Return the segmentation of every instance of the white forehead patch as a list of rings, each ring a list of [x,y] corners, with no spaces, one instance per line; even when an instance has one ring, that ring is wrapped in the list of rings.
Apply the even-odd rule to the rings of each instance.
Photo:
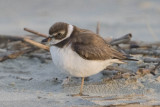
[[[55,39],[53,38],[50,43],[50,45],[56,44],[70,37],[73,31],[73,26],[69,24],[68,27],[68,31],[66,37],[60,40]]]

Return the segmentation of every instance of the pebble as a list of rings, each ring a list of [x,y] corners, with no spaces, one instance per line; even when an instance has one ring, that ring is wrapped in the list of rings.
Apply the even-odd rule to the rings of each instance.
[[[9,85],[14,87],[15,86],[15,82],[11,82]]]

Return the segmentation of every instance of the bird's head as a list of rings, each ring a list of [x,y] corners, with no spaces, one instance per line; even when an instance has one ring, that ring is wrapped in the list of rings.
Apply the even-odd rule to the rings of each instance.
[[[45,39],[40,42],[50,45],[48,46],[50,46],[54,45],[68,38],[72,34],[73,30],[73,26],[69,24],[62,22],[58,22],[56,23],[50,27],[49,32],[49,36]]]

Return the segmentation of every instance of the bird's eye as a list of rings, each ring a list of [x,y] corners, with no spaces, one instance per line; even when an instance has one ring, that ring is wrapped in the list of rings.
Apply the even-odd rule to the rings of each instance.
[[[59,33],[56,35],[60,36],[63,34]]]
[[[65,37],[66,36],[61,33],[57,33],[54,37],[56,39],[61,39]]]

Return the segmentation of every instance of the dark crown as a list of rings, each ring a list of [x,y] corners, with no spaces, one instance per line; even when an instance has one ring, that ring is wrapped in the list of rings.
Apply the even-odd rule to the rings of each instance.
[[[49,32],[50,35],[52,35],[52,34],[61,30],[63,30],[67,31],[68,25],[67,23],[62,22],[58,22],[56,23],[50,27]]]

